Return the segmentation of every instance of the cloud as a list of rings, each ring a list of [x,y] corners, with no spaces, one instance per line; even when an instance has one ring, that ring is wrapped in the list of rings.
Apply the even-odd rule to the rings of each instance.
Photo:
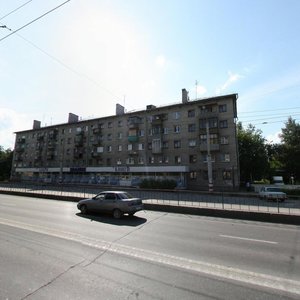
[[[217,88],[216,93],[218,95],[219,95],[224,91],[227,89],[236,82],[242,78],[244,77],[238,73],[234,74],[230,71],[228,73],[228,78],[225,82],[221,87]]]
[[[274,144],[279,143],[281,143],[280,134],[283,132],[279,131],[273,134],[270,134],[266,136],[266,140],[270,143]]]
[[[24,130],[24,128],[29,128],[30,124],[28,123],[28,119],[25,115],[17,113],[16,111],[10,109],[4,108],[0,108],[0,146],[1,146],[5,149],[9,148],[13,149],[15,137],[13,133],[20,130]]]

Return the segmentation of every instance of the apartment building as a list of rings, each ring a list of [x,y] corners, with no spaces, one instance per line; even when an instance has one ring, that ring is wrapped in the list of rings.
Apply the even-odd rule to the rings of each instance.
[[[178,188],[184,188],[200,190],[207,190],[210,179],[215,190],[222,189],[234,189],[239,187],[239,171],[236,129],[237,107],[237,94],[233,94],[189,101],[187,91],[183,89],[181,103],[158,107],[149,104],[145,110],[126,113],[124,107],[116,104],[116,114],[112,116],[86,120],[80,120],[77,115],[70,113],[67,123],[42,127],[40,121],[34,121],[33,129],[16,132],[16,137],[11,180],[92,184],[130,186],[136,186],[143,178],[168,179],[176,180]]]

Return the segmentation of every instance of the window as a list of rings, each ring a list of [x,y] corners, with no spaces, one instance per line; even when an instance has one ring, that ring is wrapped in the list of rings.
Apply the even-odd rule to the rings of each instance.
[[[124,121],[120,120],[118,122],[118,127],[122,127],[123,126],[123,122]]]
[[[213,112],[213,106],[211,105],[205,105],[207,106],[202,106],[200,109],[200,113],[202,114],[209,113]]]
[[[174,112],[173,115],[173,119],[179,119],[180,117],[180,112]]]
[[[168,164],[169,162],[169,158],[166,156],[164,156],[163,159],[163,163]]]
[[[216,134],[212,134],[208,135],[210,136],[210,144],[218,144],[218,135]]]
[[[229,138],[226,136],[224,136],[220,138],[220,142],[222,145],[226,145],[229,144]]]
[[[174,133],[179,133],[180,131],[180,125],[174,125]]]
[[[154,161],[154,157],[149,157],[149,164],[154,164],[155,160]]]
[[[97,147],[97,153],[103,153],[104,151],[104,147],[100,146],[102,147]]]
[[[175,140],[174,143],[174,148],[180,148],[181,146],[181,141],[179,140]]]
[[[108,122],[108,128],[112,128],[113,127],[113,123],[112,122]]]
[[[117,137],[118,139],[122,139],[123,135],[122,132],[118,132]]]
[[[169,129],[165,127],[164,129],[163,127],[163,134],[165,134],[165,135],[169,133]]]
[[[154,153],[160,153],[161,151],[161,140],[159,139],[153,139],[152,142],[152,149]]]
[[[232,174],[231,170],[223,170],[222,174],[223,176],[223,180],[231,180],[231,174]]]
[[[228,124],[227,120],[224,120],[220,121],[220,128],[228,128]]]
[[[113,146],[109,145],[107,147],[107,152],[112,152],[112,147]]]
[[[129,164],[134,164],[134,158],[132,157],[130,157],[126,159],[126,163]]]
[[[152,142],[149,142],[148,145],[148,150],[152,150]]]
[[[163,141],[162,148],[164,149],[168,149],[168,141]]]
[[[221,104],[223,105],[219,105],[219,111],[220,113],[228,111],[227,110],[227,105],[225,104]]]
[[[221,153],[221,161],[224,162],[230,162],[230,154],[226,153]]]
[[[145,135],[145,131],[142,129],[140,130],[139,131],[139,136],[142,137]]]
[[[189,124],[188,127],[188,132],[195,132],[196,130],[196,124]]]
[[[107,140],[112,140],[112,134],[107,134]]]
[[[161,133],[161,127],[159,126],[154,126],[152,129],[152,133],[153,135],[157,135]]]
[[[175,164],[180,164],[181,162],[181,156],[175,156],[174,160],[175,162]]]
[[[195,180],[197,179],[197,172],[195,171],[191,171],[189,175],[190,177],[190,179]]]
[[[208,155],[206,154],[205,154],[201,157],[203,157],[203,162],[206,163],[207,163],[208,159]],[[215,162],[215,155],[211,155],[211,162]]]
[[[138,160],[138,164],[144,164],[144,158],[143,157],[139,157]]]
[[[191,139],[191,141],[190,139],[188,143],[189,147],[195,147],[196,145],[196,140],[195,139]]]
[[[192,110],[188,110],[188,117],[190,118],[195,117],[195,110],[194,109]]]
[[[118,145],[118,151],[121,152],[122,150],[122,145]]]
[[[138,145],[138,150],[141,150],[139,151],[144,150],[144,145],[145,144],[141,143],[139,144]]]
[[[215,118],[201,119],[199,121],[199,128],[202,129],[206,129],[206,125],[208,121],[209,128],[217,128],[218,126],[218,118],[214,117]]]
[[[128,144],[127,146],[127,150],[130,151],[133,149],[133,145],[132,144]]]
[[[116,161],[117,165],[121,165],[122,163],[121,159],[119,159],[121,158],[117,159],[117,163]]]
[[[210,144],[218,144],[218,135],[216,134],[210,134],[209,136],[209,140]],[[200,137],[200,143],[202,144],[206,144],[207,142],[207,135],[205,134],[201,134]]]
[[[189,158],[189,163],[196,163],[197,161],[197,156],[195,155],[190,155]]]

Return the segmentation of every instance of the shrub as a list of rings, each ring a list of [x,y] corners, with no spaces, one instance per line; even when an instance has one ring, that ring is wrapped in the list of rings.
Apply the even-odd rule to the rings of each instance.
[[[171,179],[158,180],[152,179],[143,179],[140,184],[140,188],[153,189],[174,189],[177,185],[176,181]]]

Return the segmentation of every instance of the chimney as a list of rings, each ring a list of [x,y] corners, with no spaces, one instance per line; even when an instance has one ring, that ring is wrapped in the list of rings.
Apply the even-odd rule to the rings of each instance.
[[[41,121],[35,120],[33,122],[33,129],[40,129],[41,127]]]
[[[125,113],[125,109],[124,106],[121,105],[117,103],[116,106],[116,115],[123,115]]]
[[[184,88],[183,90],[182,88],[182,103],[187,103],[189,100],[189,95],[188,97],[189,92]]]
[[[69,123],[77,123],[79,118],[78,116],[72,113],[69,113],[68,122]]]

